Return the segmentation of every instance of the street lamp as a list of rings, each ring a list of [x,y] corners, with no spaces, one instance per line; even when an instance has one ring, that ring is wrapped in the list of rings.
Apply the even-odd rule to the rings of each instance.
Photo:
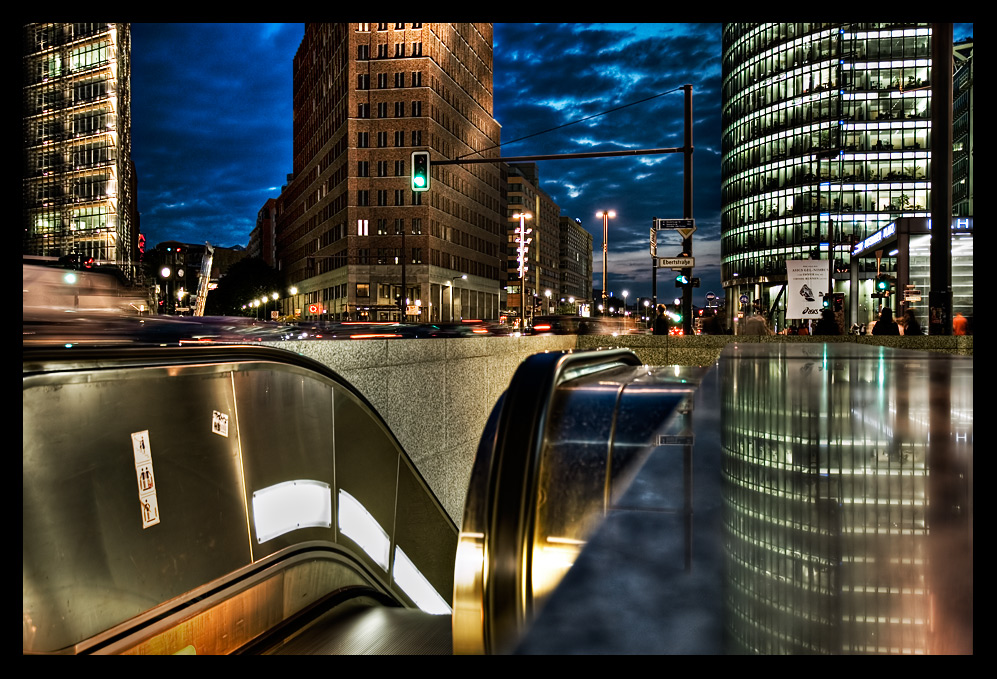
[[[551,312],[551,301],[552,291],[548,288],[544,293],[547,299],[547,313],[550,314]]]
[[[518,258],[520,285],[520,329],[525,331],[525,286],[526,280],[525,275],[528,268],[528,246],[532,239],[527,237],[533,230],[525,228],[525,219],[532,219],[532,215],[528,213],[517,213],[512,215],[513,218],[519,219],[520,225],[515,231],[517,235],[518,247]]]
[[[450,294],[450,321],[453,321],[453,285],[456,280],[467,280],[467,275],[463,275],[459,277],[451,278],[449,282]]]
[[[629,293],[628,293],[627,289],[622,292],[624,299],[624,317],[628,316],[627,315],[627,298]]]
[[[609,218],[615,218],[616,214],[615,211],[610,210],[608,211],[598,211],[595,216],[603,218],[603,283],[602,296],[604,303],[607,298],[607,264],[608,242],[608,222]]]

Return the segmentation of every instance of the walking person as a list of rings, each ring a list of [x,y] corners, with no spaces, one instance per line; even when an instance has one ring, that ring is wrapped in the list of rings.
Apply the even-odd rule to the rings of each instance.
[[[663,304],[659,304],[656,309],[656,316],[654,321],[653,332],[654,335],[668,335],[669,329],[669,320],[665,313],[666,308]]]
[[[889,307],[884,307],[881,312],[879,318],[876,322],[871,334],[876,335],[885,336],[893,335],[900,336],[899,328],[893,317],[892,309]]]
[[[918,321],[917,321],[915,313],[913,309],[907,309],[904,314],[904,336],[917,335],[922,335],[923,333],[922,329]]]
[[[813,333],[815,335],[840,335],[841,331],[837,323],[834,313],[831,309],[823,309],[821,318],[818,322]]]

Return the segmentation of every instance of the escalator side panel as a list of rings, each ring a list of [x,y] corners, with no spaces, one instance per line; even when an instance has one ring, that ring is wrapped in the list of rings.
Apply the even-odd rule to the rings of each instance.
[[[250,562],[246,528],[246,504],[239,473],[239,439],[236,431],[224,437],[212,432],[212,412],[235,412],[229,371],[204,368],[170,374],[164,369],[144,370],[140,380],[129,371],[109,371],[74,379],[52,380],[43,375],[24,379],[23,393],[22,509],[23,648],[26,652],[62,649]],[[147,431],[154,476],[145,475],[137,468],[131,434]],[[144,529],[139,487],[153,482],[160,522]]]

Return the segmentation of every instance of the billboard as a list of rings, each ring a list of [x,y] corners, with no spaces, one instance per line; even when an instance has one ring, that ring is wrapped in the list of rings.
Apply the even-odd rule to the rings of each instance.
[[[786,319],[819,319],[823,308],[823,300],[829,289],[829,260],[786,260],[788,278]]]

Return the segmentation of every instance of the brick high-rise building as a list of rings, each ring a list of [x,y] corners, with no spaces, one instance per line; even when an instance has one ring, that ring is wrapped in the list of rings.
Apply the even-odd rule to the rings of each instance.
[[[492,114],[492,28],[491,24],[346,23],[342,24],[309,24],[294,60],[294,154],[292,178],[277,202],[276,263],[299,293],[287,301],[306,318],[399,319],[428,321],[498,317],[501,244],[504,240],[500,171],[496,164],[433,165],[431,190],[422,194],[410,190],[411,152],[428,149],[433,161],[472,157],[498,157],[499,127]]]

